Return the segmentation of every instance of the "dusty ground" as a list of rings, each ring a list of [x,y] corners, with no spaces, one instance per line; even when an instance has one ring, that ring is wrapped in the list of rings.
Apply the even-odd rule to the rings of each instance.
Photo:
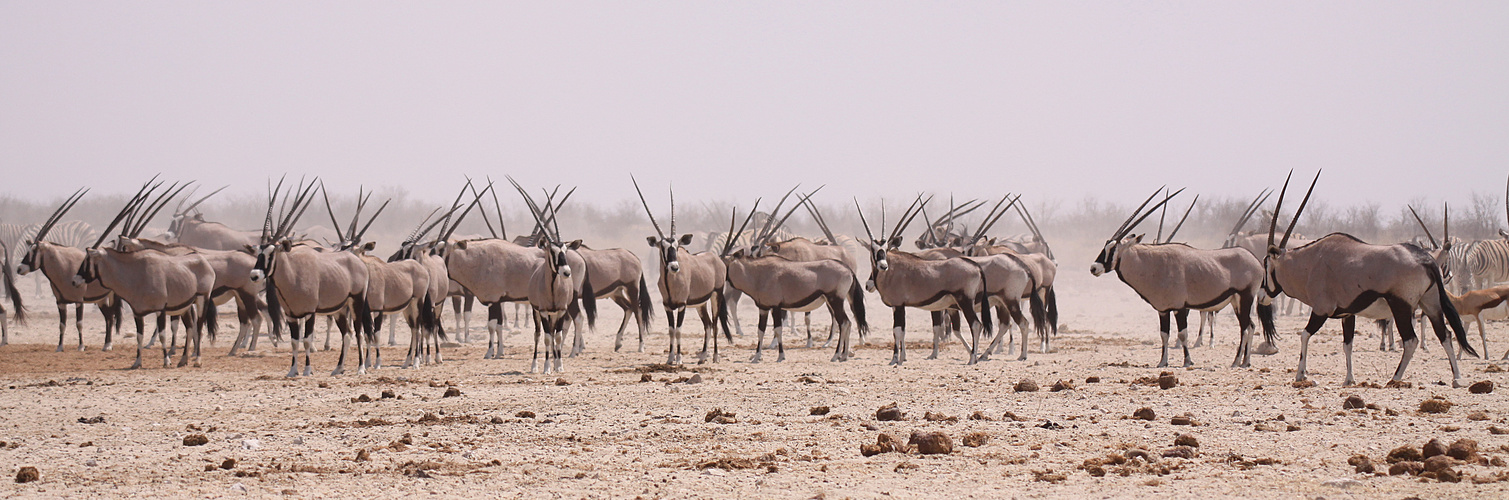
[[[754,315],[746,302],[743,318],[748,335],[716,365],[664,369],[664,319],[658,316],[646,352],[610,352],[618,309],[603,301],[604,316],[584,356],[568,360],[565,375],[528,374],[527,335],[510,336],[506,360],[482,360],[479,342],[447,350],[444,365],[401,371],[402,347],[385,350],[386,367],[365,375],[329,376],[336,353],[316,353],[314,377],[287,380],[287,344],[245,357],[227,358],[228,337],[207,353],[202,368],[125,370],[134,354],[133,340],[102,353],[98,313],[87,313],[85,352],[75,351],[72,329],[65,353],[54,353],[56,324],[47,301],[33,300],[34,321],[12,331],[12,345],[0,347],[0,460],[3,497],[237,496],[302,497],[498,496],[503,497],[739,497],[743,498],[1010,497],[1505,497],[1509,483],[1474,484],[1472,477],[1493,478],[1509,468],[1459,464],[1460,484],[1357,474],[1346,460],[1361,453],[1381,464],[1389,450],[1404,444],[1475,439],[1483,456],[1509,458],[1509,435],[1490,435],[1489,426],[1509,427],[1503,390],[1481,395],[1443,385],[1451,377],[1439,346],[1415,358],[1406,389],[1344,388],[1338,325],[1331,323],[1312,345],[1312,388],[1292,387],[1301,318],[1281,318],[1282,354],[1255,359],[1251,369],[1228,369],[1235,344],[1234,319],[1223,314],[1215,347],[1195,350],[1195,368],[1172,370],[1180,385],[1166,390],[1133,381],[1159,375],[1154,315],[1113,277],[1092,281],[1075,269],[1062,273],[1063,326],[1053,354],[1032,353],[1026,363],[1004,356],[970,367],[957,341],[929,361],[923,314],[911,314],[909,363],[890,368],[890,317],[871,295],[870,312],[876,330],[850,363],[829,363],[829,349],[804,349],[792,338],[785,363],[749,364]],[[859,449],[884,432],[906,437],[916,430],[946,432],[956,448],[948,455],[886,453],[864,458]],[[1182,433],[1192,434],[1200,445],[1194,458],[1157,458],[1152,467],[1105,465],[1105,477],[1093,477],[1084,461],[1139,447],[1159,456]],[[1386,383],[1399,354],[1378,352],[1376,335],[1358,341],[1357,374],[1362,382]],[[1464,379],[1509,383],[1488,361],[1465,361]],[[1442,414],[1419,413],[1420,402],[1439,394],[1457,405]],[[906,414],[903,421],[876,421],[876,409],[895,401]],[[17,485],[10,479],[23,465],[39,468],[40,481]],[[1358,395],[1377,409],[1341,410],[1348,395]],[[729,424],[704,421],[715,408],[735,415]],[[1506,347],[1503,325],[1489,326],[1497,351]],[[1014,392],[1013,385],[1024,378],[1037,382],[1040,392]],[[961,446],[971,432],[989,436],[981,447]],[[1143,406],[1157,414],[1151,422],[1127,418]],[[1170,419],[1186,413],[1201,425],[1175,426]],[[209,438],[201,447],[183,445],[192,433]],[[1057,380],[1072,380],[1073,390],[1048,391]],[[927,411],[959,420],[928,421]],[[826,416],[811,415],[818,405],[832,409]],[[702,383],[672,383],[697,374]],[[453,385],[462,395],[441,397]]]

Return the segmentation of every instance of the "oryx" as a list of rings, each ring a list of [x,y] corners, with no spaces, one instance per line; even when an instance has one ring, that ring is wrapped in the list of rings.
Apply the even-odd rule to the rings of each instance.
[[[72,283],[72,277],[86,257],[82,249],[55,244],[46,239],[50,230],[83,196],[89,190],[81,188],[67,198],[41,225],[31,240],[25,242],[27,248],[16,270],[20,276],[39,270],[47,279],[55,299],[59,321],[59,336],[57,352],[62,352],[68,316],[66,307],[71,304],[75,305],[75,325],[79,343],[78,350],[84,350],[82,323],[85,304],[97,304],[105,319],[105,339],[103,350],[108,351],[113,348],[113,336],[119,333],[122,315],[119,299],[100,283],[93,283],[77,286]]]
[[[365,297],[369,276],[366,264],[352,252],[332,250],[309,244],[295,242],[288,237],[294,225],[313,200],[310,195],[318,182],[317,178],[307,186],[292,187],[284,194],[277,226],[273,225],[274,210],[279,208],[278,196],[282,181],[269,192],[269,203],[259,244],[253,250],[258,258],[250,277],[255,282],[266,280],[270,316],[275,323],[286,315],[292,344],[289,377],[299,376],[298,363],[299,345],[303,345],[305,354],[303,376],[311,375],[310,357],[315,316],[320,315],[335,315],[337,325],[342,335],[341,355],[331,375],[343,374],[352,315],[359,321],[370,321]]]
[[[120,244],[123,250],[132,251],[144,249],[150,249],[174,255],[196,253],[204,257],[215,271],[215,283],[212,298],[218,306],[234,299],[238,308],[238,318],[240,329],[228,355],[234,356],[241,347],[256,350],[256,338],[261,328],[262,314],[266,312],[266,304],[259,295],[263,288],[262,284],[250,282],[250,273],[257,259],[246,251],[226,251],[203,249],[172,243],[166,243],[146,238],[132,237],[123,240]]]
[[[168,240],[194,247],[215,250],[241,250],[249,246],[259,245],[259,233],[255,231],[246,231],[233,229],[219,222],[206,221],[195,208],[207,199],[225,188],[223,187],[183,207],[181,202],[175,209],[174,216],[165,235]]]
[[[1266,299],[1259,300],[1259,289],[1263,279],[1262,265],[1245,250],[1232,248],[1215,250],[1198,249],[1179,243],[1141,244],[1143,235],[1129,235],[1139,224],[1177,193],[1172,194],[1147,211],[1142,210],[1158,195],[1156,190],[1113,234],[1092,264],[1089,272],[1097,277],[1111,270],[1159,313],[1162,346],[1159,367],[1167,366],[1171,313],[1177,322],[1179,343],[1184,355],[1184,366],[1192,366],[1187,335],[1187,317],[1190,310],[1206,310],[1223,306],[1229,299],[1236,298],[1236,312],[1241,331],[1241,340],[1232,366],[1249,366],[1251,335],[1254,329],[1250,314],[1255,303],[1264,328],[1265,344],[1271,344],[1276,334],[1272,324],[1271,306]]]
[[[131,306],[138,330],[138,351],[132,369],[140,368],[145,336],[142,331],[144,316],[158,313],[154,337],[161,337],[169,316],[180,316],[187,330],[192,330],[185,342],[178,366],[187,366],[193,341],[194,366],[199,366],[200,343],[205,329],[213,336],[216,330],[216,307],[211,297],[215,283],[215,271],[203,257],[194,253],[175,255],[149,249],[130,251],[101,246],[111,231],[125,219],[126,223],[121,238],[140,232],[139,226],[144,226],[161,206],[177,194],[172,185],[151,203],[143,205],[161,183],[153,184],[149,181],[125,206],[86,253],[71,281],[76,286],[97,282]],[[167,368],[169,361],[169,344],[163,341],[163,365]]]
[[[1318,172],[1283,237],[1276,245],[1273,240],[1277,224],[1276,215],[1270,222],[1268,247],[1265,258],[1263,287],[1270,297],[1284,292],[1312,308],[1310,320],[1301,334],[1300,358],[1295,380],[1305,380],[1309,338],[1330,318],[1341,318],[1343,322],[1343,350],[1347,359],[1347,386],[1353,383],[1351,352],[1357,314],[1382,300],[1392,313],[1404,347],[1402,358],[1392,380],[1401,380],[1418,343],[1411,319],[1417,306],[1428,317],[1447,355],[1453,374],[1453,386],[1461,386],[1459,369],[1447,324],[1454,330],[1463,351],[1476,356],[1476,352],[1467,341],[1465,329],[1443,286],[1443,281],[1435,261],[1422,249],[1409,244],[1371,245],[1344,233],[1333,233],[1312,243],[1292,249],[1286,249],[1292,231],[1307,202],[1319,176]],[[1287,179],[1274,213],[1279,213],[1288,183]]]
[[[543,229],[536,246],[544,252],[544,258],[537,261],[529,277],[528,298],[545,341],[544,373],[563,371],[562,360],[566,323],[574,310],[583,309],[595,316],[595,300],[591,293],[593,289],[586,264],[575,251],[580,245],[580,241],[562,242],[556,217],[554,201],[547,192],[544,213],[519,184],[508,178],[519,192],[537,223]],[[537,334],[530,372],[534,371],[538,357],[540,333]],[[578,329],[578,345],[581,337]]]
[[[955,306],[961,311],[973,334],[974,341],[970,346],[970,365],[977,361],[978,342],[981,331],[990,328],[988,288],[980,265],[970,260],[959,258],[931,261],[899,250],[904,229],[920,212],[918,205],[924,203],[919,195],[884,239],[876,239],[856,198],[854,202],[868,236],[865,242],[871,264],[871,273],[865,284],[866,290],[877,290],[885,304],[893,309],[893,356],[889,364],[899,365],[905,362],[905,307],[914,307],[935,313]],[[933,314],[934,339],[942,336],[944,325],[942,315]],[[886,229],[882,202],[881,228]]]
[[[432,223],[428,220],[440,211],[438,207],[416,226],[399,246],[399,250],[389,257],[388,262],[407,260],[416,262],[426,270],[428,287],[424,298],[429,304],[418,306],[420,329],[411,329],[412,335],[403,368],[412,368],[424,364],[441,362],[440,342],[446,334],[439,319],[439,313],[454,282],[450,278],[444,260],[438,254],[439,241],[423,241],[430,231],[450,217],[443,217]],[[447,228],[441,227],[442,234]]]
[[[974,242],[964,249],[970,256],[1009,255],[1013,263],[996,266],[1018,265],[1027,272],[1029,288],[1018,291],[1013,302],[997,304],[1001,318],[1000,330],[1010,348],[1008,315],[1018,325],[1023,347],[1017,360],[1027,360],[1027,325],[1021,312],[1020,301],[1024,299],[1028,301],[1034,329],[1037,333],[1041,353],[1050,352],[1050,336],[1056,332],[1057,314],[1055,283],[1057,268],[1045,241],[1022,209],[1019,194],[1002,209],[1001,204],[1006,202],[1007,197],[1002,198],[979,225],[974,236],[967,235],[967,241]],[[997,244],[996,240],[987,238],[986,234],[1000,218],[1014,207],[1034,234],[1033,246]],[[1007,278],[991,276],[989,281],[993,289],[992,296],[997,302],[1006,301],[1010,291],[1016,290],[1016,280],[998,281]],[[1001,342],[992,342],[993,350],[999,353]]]
[[[668,321],[668,364],[680,364],[682,354],[680,332],[688,306],[696,309],[704,325],[704,346],[699,355],[699,361],[705,361],[709,342],[716,355],[717,345],[715,317],[723,325],[725,337],[732,343],[732,338],[728,323],[728,305],[725,299],[725,285],[727,281],[727,267],[719,256],[710,252],[692,254],[683,247],[691,243],[693,235],[689,233],[676,236],[674,190],[670,196],[670,235],[661,230],[635,179],[630,175],[636,190],[657,234],[647,237],[648,244],[657,251],[660,275],[657,284]]]
[[[432,316],[428,297],[430,272],[417,261],[404,259],[390,262],[368,254],[375,248],[375,242],[364,242],[365,234],[390,201],[384,201],[361,228],[356,228],[360,216],[370,198],[371,192],[364,197],[359,187],[356,206],[351,220],[343,230],[329,202],[327,190],[321,185],[321,192],[333,225],[341,240],[335,249],[349,251],[357,255],[366,266],[367,274],[365,314],[376,315],[376,319],[362,318],[356,335],[358,356],[358,373],[364,373],[367,368],[377,369],[381,366],[379,342],[380,332],[385,315],[389,313],[401,313],[410,328],[412,338],[419,338],[418,330],[427,327]],[[396,319],[390,331],[390,343],[397,324]]]

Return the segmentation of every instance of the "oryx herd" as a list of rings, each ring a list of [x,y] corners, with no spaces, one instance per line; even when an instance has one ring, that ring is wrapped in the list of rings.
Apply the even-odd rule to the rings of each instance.
[[[440,316],[449,297],[460,328],[473,300],[487,308],[485,359],[505,358],[505,304],[526,305],[536,329],[529,371],[556,372],[586,348],[583,329],[595,329],[597,299],[610,299],[624,311],[612,348],[620,351],[631,318],[643,353],[658,297],[666,322],[666,363],[682,363],[682,332],[688,309],[696,310],[703,332],[698,362],[720,362],[738,327],[737,304],[747,296],[759,311],[752,363],[774,348],[777,362],[786,359],[782,331],[794,333],[792,312],[804,312],[808,348],[814,346],[809,314],[823,308],[831,317],[832,362],[848,361],[870,330],[865,296],[872,292],[893,314],[890,365],[905,364],[907,308],[931,313],[934,359],[943,343],[956,337],[968,351],[966,363],[974,365],[1008,349],[1024,360],[1031,346],[1048,353],[1059,328],[1057,265],[1052,249],[1018,195],[953,204],[936,219],[927,215],[932,196],[918,194],[895,219],[852,200],[863,236],[836,235],[813,198],[822,188],[799,194],[794,186],[765,214],[757,198],[746,213],[733,208],[726,233],[719,227],[678,233],[676,192],[669,191],[668,211],[660,215],[630,176],[653,233],[645,236],[654,255],[644,260],[627,248],[595,249],[561,232],[560,213],[575,190],[531,190],[507,178],[527,209],[534,229],[509,240],[494,183],[467,181],[450,205],[436,208],[413,228],[386,260],[371,254],[378,245],[365,237],[389,201],[364,214],[373,193],[359,189],[350,217],[337,213],[321,180],[269,183],[262,228],[248,232],[207,220],[196,208],[219,191],[194,199],[190,183],[148,180],[116,213],[108,226],[82,248],[55,243],[47,237],[89,190],[76,190],[19,242],[19,263],[5,247],[3,281],[16,321],[27,316],[12,273],[41,272],[53,292],[59,315],[58,351],[64,349],[68,305],[73,305],[79,349],[83,349],[83,305],[94,303],[105,317],[105,351],[120,332],[125,307],[136,319],[137,369],[151,342],[160,343],[165,367],[178,343],[165,330],[175,316],[187,334],[177,366],[199,363],[201,337],[216,334],[218,306],[235,301],[239,329],[229,354],[253,349],[264,332],[276,344],[286,330],[290,344],[289,377],[310,376],[315,320],[326,316],[341,333],[340,355],[331,375],[343,374],[350,340],[354,339],[358,373],[383,366],[379,333],[388,314],[403,318],[411,334],[402,368],[440,363],[448,338]],[[1133,231],[1156,212],[1165,214],[1181,191],[1155,191],[1113,231],[1089,267],[1093,277],[1112,272],[1157,311],[1162,345],[1159,367],[1168,366],[1171,346],[1192,366],[1191,347],[1199,347],[1216,311],[1232,306],[1241,333],[1232,367],[1250,367],[1252,355],[1277,353],[1276,299],[1307,306],[1311,319],[1301,332],[1296,380],[1306,380],[1309,338],[1330,318],[1341,319],[1348,385],[1354,383],[1351,354],[1357,316],[1373,319],[1399,332],[1403,353],[1392,379],[1401,380],[1419,344],[1415,322],[1429,322],[1450,363],[1455,385],[1461,383],[1457,351],[1476,356],[1462,320],[1477,321],[1486,353],[1484,320],[1509,318],[1509,285],[1452,293],[1447,284],[1474,286],[1509,281],[1509,232],[1502,239],[1466,243],[1451,237],[1449,215],[1440,241],[1416,214],[1426,239],[1379,246],[1339,232],[1310,241],[1292,232],[1319,181],[1319,172],[1281,235],[1277,232],[1287,192],[1287,178],[1272,209],[1264,209],[1269,189],[1247,204],[1220,249],[1204,249],[1173,241],[1199,200],[1198,195],[1165,237],[1162,218],[1154,239]],[[318,242],[294,230],[319,195],[337,236]],[[989,236],[992,226],[1014,211],[1031,235],[1009,240]],[[801,208],[823,234],[811,239],[795,235],[783,226]],[[156,216],[179,197],[166,231],[155,239],[141,236]],[[491,237],[454,238],[457,229],[474,211]],[[919,216],[925,226],[912,251],[903,250],[904,234]],[[1192,340],[1187,333],[1189,311],[1201,312],[1201,324]],[[1267,234],[1242,230],[1254,218],[1267,218]],[[969,229],[964,218],[989,204],[991,208]],[[156,320],[151,335],[143,330],[148,316]],[[1264,341],[1253,346],[1253,334],[1261,326]]]

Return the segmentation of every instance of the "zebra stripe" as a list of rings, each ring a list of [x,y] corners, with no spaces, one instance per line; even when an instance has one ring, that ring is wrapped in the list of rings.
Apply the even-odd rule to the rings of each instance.
[[[64,246],[83,248],[93,244],[99,235],[88,223],[78,220],[71,220],[57,222],[48,232],[44,239],[50,242]]]
[[[707,234],[707,245],[704,251],[710,251],[714,252],[721,251],[726,242],[728,231],[720,231]],[[747,230],[736,235],[733,248],[747,247],[751,244],[753,239],[757,234],[759,230]],[[800,236],[783,228],[777,228],[770,239],[770,241],[775,242],[785,241]]]
[[[0,241],[11,253],[12,259],[19,259],[24,250],[25,242],[33,237],[38,226],[37,224],[23,226],[18,224],[0,223]]]
[[[1483,288],[1495,283],[1509,281],[1509,240],[1501,239],[1475,241],[1468,246],[1463,267],[1463,273],[1458,279],[1470,280],[1471,287],[1475,289]]]

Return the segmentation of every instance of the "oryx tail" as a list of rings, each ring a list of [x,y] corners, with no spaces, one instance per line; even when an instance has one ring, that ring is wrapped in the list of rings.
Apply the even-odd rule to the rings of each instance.
[[[639,281],[639,310],[641,317],[640,321],[645,325],[648,325],[654,310],[653,304],[650,300],[650,296],[646,280],[642,272]]]
[[[856,274],[856,276],[851,285],[849,293],[849,304],[856,323],[860,340],[863,341],[868,333],[869,329],[865,313],[866,311],[864,301],[865,294]]]
[[[1457,311],[1446,292],[1441,274],[1438,266],[1432,260],[1424,266],[1437,291],[1442,311],[1449,325],[1456,335],[1457,341],[1463,352],[1476,357],[1481,357],[1471,345],[1468,339],[1466,330]],[[1443,336],[1439,340],[1444,343],[1450,340]]]
[[[0,242],[0,253],[3,253],[3,262],[4,270],[0,275],[3,275],[3,285],[6,292],[10,298],[16,322],[23,325],[26,323],[26,314],[24,305],[22,301],[22,297],[15,284],[15,279],[14,275],[15,269],[12,265],[10,259],[11,252],[6,248],[4,244]]]

